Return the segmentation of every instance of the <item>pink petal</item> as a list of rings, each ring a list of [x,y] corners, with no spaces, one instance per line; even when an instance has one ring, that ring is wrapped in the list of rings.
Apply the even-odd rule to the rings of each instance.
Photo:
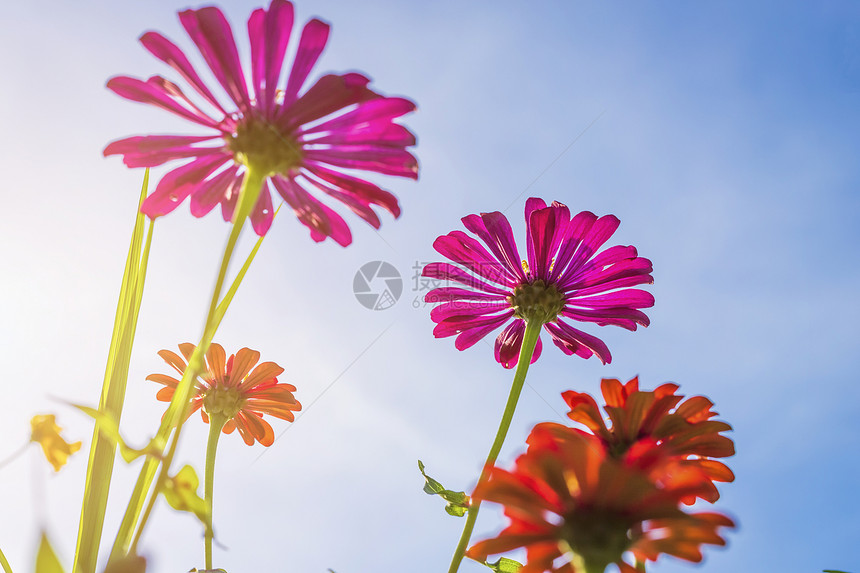
[[[292,207],[295,214],[300,221],[310,229],[312,239],[317,242],[323,241],[326,237],[330,237],[343,247],[351,244],[351,234],[347,225],[339,215],[316,199],[294,181],[276,175],[272,180],[275,187],[284,200]]]
[[[380,229],[381,223],[378,217],[367,201],[362,200],[348,193],[342,191],[323,182],[305,175],[304,179],[311,185],[346,205],[350,210],[376,229]]]
[[[337,172],[317,164],[309,164],[305,167],[313,175],[353,195],[361,201],[378,205],[386,210],[395,217],[399,217],[401,212],[397,198],[392,194],[367,181],[342,173]]]
[[[220,9],[213,7],[205,7],[198,10],[187,10],[179,13],[180,22],[195,44],[214,75],[226,92],[244,114],[251,106],[250,99],[235,42],[230,26]]]
[[[567,355],[575,354],[584,358],[588,358],[592,355],[596,355],[603,364],[611,363],[611,354],[607,346],[598,338],[574,328],[560,320],[555,322],[546,323],[544,327],[551,335],[554,343]]]
[[[399,124],[376,122],[354,127],[350,129],[341,129],[336,131],[326,132],[322,135],[306,132],[301,139],[305,147],[312,145],[340,146],[345,145],[373,145],[397,148],[412,146],[416,144],[416,138],[407,128]]]
[[[438,323],[448,320],[467,320],[476,317],[509,310],[511,307],[505,300],[491,299],[486,299],[478,301],[468,301],[458,300],[445,302],[434,307],[431,311],[430,317],[433,322]]]
[[[574,216],[567,228],[567,231],[561,242],[560,246],[552,272],[550,274],[550,282],[556,282],[558,278],[567,268],[583,239],[589,232],[597,219],[597,216],[590,212],[584,211]]]
[[[525,329],[525,321],[521,319],[516,319],[507,326],[499,335],[496,340],[494,348],[495,359],[505,368],[509,369],[515,367],[518,361],[524,333]]]
[[[242,186],[246,172],[244,171],[235,175],[228,185],[221,200],[221,204],[222,216],[225,222],[231,222]]]
[[[124,76],[110,78],[106,86],[120,96],[130,100],[157,106],[198,124],[220,130],[218,122],[206,115],[198,111],[191,110],[177,103],[174,98],[166,93],[165,89],[157,87],[151,83]]]
[[[321,54],[327,42],[330,29],[329,25],[317,19],[312,19],[304,26],[294,62],[285,90],[283,106],[289,106],[294,103],[311,70]]]
[[[190,194],[201,185],[206,178],[224,164],[225,158],[220,154],[219,156],[201,158],[171,171],[161,179],[155,191],[146,198],[141,208],[141,212],[153,219],[171,212]]]
[[[431,278],[458,282],[472,288],[478,289],[486,292],[505,296],[510,295],[509,291],[502,290],[484,282],[459,267],[448,263],[434,262],[425,266],[422,271],[422,276]]]
[[[551,207],[537,210],[531,213],[529,217],[527,240],[529,244],[530,258],[530,275],[535,278],[548,280],[550,275],[549,268],[552,262],[552,257],[556,252],[562,239],[566,232],[570,219],[569,211],[566,206],[556,203]]]
[[[268,231],[271,226],[273,219],[273,207],[271,195],[267,184],[265,184],[258,199],[250,215],[252,226],[258,236],[264,236]]]
[[[505,216],[499,212],[483,213],[479,216],[475,215],[468,215],[462,219],[463,224],[470,231],[480,237],[496,257],[521,284],[527,281],[510,224]]]
[[[276,105],[276,91],[290,37],[294,19],[293,5],[283,0],[272,0],[268,11],[259,8],[253,12],[248,22],[248,31],[251,49],[252,69],[252,79],[258,106],[263,109],[266,117],[271,118]]]
[[[637,289],[626,289],[624,290],[589,297],[577,296],[570,298],[566,301],[568,305],[595,308],[627,307],[632,308],[645,308],[652,307],[655,301],[654,296],[649,292]]]
[[[513,310],[505,313],[494,315],[484,315],[453,317],[439,322],[433,331],[435,337],[440,338],[456,335],[466,331],[470,329],[479,328],[492,324],[496,328],[505,322],[513,315]]]
[[[614,264],[603,270],[593,272],[581,277],[572,276],[569,280],[566,276],[560,285],[562,290],[579,289],[594,286],[611,281],[632,276],[640,277],[638,284],[652,283],[653,279],[649,274],[654,269],[649,259],[637,258],[632,260],[624,261]]]
[[[164,62],[179,73],[206,101],[226,116],[227,113],[201,79],[183,52],[169,40],[157,32],[147,32],[139,39],[143,46],[158,59]]]
[[[192,215],[196,217],[201,217],[209,213],[217,204],[223,200],[234,180],[238,169],[237,165],[231,165],[225,170],[206,182],[191,194],[190,207]]]
[[[459,334],[455,340],[455,346],[458,350],[462,351],[472,346],[491,332],[503,324],[508,318],[502,317],[498,322],[489,322],[486,324],[464,330]]]
[[[418,180],[418,163],[415,157],[404,149],[366,146],[342,146],[334,148],[305,150],[304,157],[308,162],[317,163],[323,163],[345,168],[371,171],[394,176],[405,177]]]
[[[446,235],[438,237],[433,244],[434,248],[442,255],[467,268],[476,274],[496,283],[512,288],[519,283],[505,268],[484,249],[478,241],[461,231],[452,231]]]
[[[565,274],[574,272],[587,261],[592,258],[599,249],[611,236],[617,229],[620,224],[620,220],[612,215],[606,215],[596,220],[589,230],[571,261],[565,272]]]
[[[220,136],[135,136],[112,142],[106,147],[103,153],[106,157],[112,155],[123,155],[123,162],[129,167],[153,167],[174,159],[205,156],[215,153],[223,153],[222,148],[209,148],[193,147],[192,144],[218,138]]]
[[[498,295],[493,295],[478,291],[464,289],[457,287],[440,287],[432,290],[425,295],[424,302],[433,303],[449,302],[457,300],[492,301],[500,300]]]
[[[291,131],[305,124],[322,118],[346,107],[380,97],[365,86],[370,82],[368,78],[356,73],[349,73],[342,75],[327,75],[321,78],[303,95],[290,106],[282,105],[277,120],[281,128],[287,131]]]
[[[600,326],[615,325],[633,331],[637,330],[637,323],[647,327],[650,323],[649,319],[642,311],[625,307],[615,307],[596,310],[592,309],[566,308],[562,310],[561,315],[581,322],[593,322]]]
[[[542,199],[533,197],[528,199],[525,204],[525,218],[526,226],[527,248],[527,255],[530,268],[535,268],[535,259],[534,246],[531,240],[528,240],[531,236],[530,222],[532,213],[537,210],[546,208],[546,202]]]
[[[416,109],[416,105],[408,99],[393,97],[381,97],[358,104],[355,109],[325,121],[304,131],[305,134],[329,132],[350,131],[357,126],[381,124],[389,125],[392,120]]]

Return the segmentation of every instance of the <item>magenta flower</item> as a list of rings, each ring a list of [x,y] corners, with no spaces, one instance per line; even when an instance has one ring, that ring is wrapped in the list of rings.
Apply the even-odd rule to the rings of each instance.
[[[614,246],[597,253],[621,222],[611,214],[600,218],[589,212],[582,212],[571,219],[569,209],[557,201],[548,207],[542,199],[530,198],[525,207],[528,260],[521,261],[509,222],[501,212],[473,214],[463,218],[463,225],[481,241],[461,231],[454,231],[434,241],[434,249],[457,264],[432,263],[424,267],[423,276],[470,287],[444,286],[430,290],[424,301],[440,304],[431,311],[435,337],[457,336],[455,344],[460,351],[469,348],[492,331],[508,323],[495,342],[495,359],[507,369],[517,364],[526,321],[538,320],[564,354],[588,358],[594,354],[604,363],[611,362],[611,354],[603,341],[570,325],[567,321],[592,322],[602,326],[612,324],[631,330],[650,324],[649,318],[639,309],[654,306],[654,297],[646,291],[626,287],[653,283],[651,261],[638,256],[634,246]],[[531,362],[539,357],[542,346],[539,338]]]
[[[216,6],[179,12],[179,20],[237,111],[228,111],[203,82],[183,52],[158,32],[147,32],[139,39],[145,48],[176,71],[209,108],[207,112],[187,97],[178,85],[158,75],[145,81],[125,76],[111,78],[106,86],[122,97],[159,107],[211,130],[207,136],[153,135],[131,137],[110,143],[104,151],[105,156],[119,154],[128,167],[152,167],[176,160],[190,160],[166,174],[144,203],[141,211],[153,219],[171,212],[190,195],[191,214],[200,218],[220,203],[224,220],[232,220],[242,182],[251,167],[267,178],[249,217],[258,236],[267,233],[273,219],[271,185],[318,242],[330,237],[345,247],[352,241],[346,221],[317,197],[322,193],[340,202],[377,229],[381,223],[372,206],[379,206],[398,218],[400,210],[396,196],[343,170],[359,170],[417,179],[418,161],[405,149],[416,144],[414,134],[393,120],[416,109],[409,99],[382,96],[368,88],[369,79],[357,73],[324,76],[306,90],[302,89],[328,38],[329,25],[313,18],[304,26],[292,66],[283,85],[279,83],[293,24],[293,4],[284,0],[272,0],[268,10],[256,9],[248,20],[251,63],[250,90],[228,21]]]

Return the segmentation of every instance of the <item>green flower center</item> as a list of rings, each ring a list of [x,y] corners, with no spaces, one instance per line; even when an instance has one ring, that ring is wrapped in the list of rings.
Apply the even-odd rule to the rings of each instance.
[[[209,389],[206,393],[203,400],[203,405],[207,413],[211,415],[216,414],[220,414],[226,417],[226,419],[232,419],[239,411],[244,406],[245,400],[240,391],[234,387],[224,387],[216,386]]]
[[[545,323],[553,321],[564,307],[564,297],[554,284],[547,284],[543,279],[538,279],[531,283],[523,284],[516,287],[511,295],[507,295],[507,301],[515,311],[514,316],[529,321],[533,320]]]
[[[629,534],[629,521],[621,516],[606,512],[578,511],[567,515],[561,528],[562,539],[573,553],[577,555],[582,561],[586,571],[603,571],[607,565],[618,561],[630,545],[631,541]]]
[[[236,161],[245,165],[253,167],[267,176],[277,173],[285,174],[299,167],[303,160],[302,150],[298,142],[292,135],[284,133],[275,126],[264,121],[254,120],[249,120],[238,125],[232,137],[227,139],[227,147],[233,154]]]

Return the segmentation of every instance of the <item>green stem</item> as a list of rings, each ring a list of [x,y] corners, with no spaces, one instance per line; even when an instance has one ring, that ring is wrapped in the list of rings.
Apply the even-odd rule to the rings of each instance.
[[[486,481],[497,459],[509,429],[519,397],[521,393],[542,325],[539,321],[527,322],[517,366],[509,397],[494,441],[479,478],[478,485]],[[456,573],[464,556],[476,522],[480,506],[480,500],[473,500],[468,510],[465,525],[449,568],[449,573]]]
[[[207,448],[205,467],[205,483],[204,481],[205,500],[208,516],[208,523],[206,524],[205,539],[205,567],[207,571],[213,569],[212,556],[212,545],[214,536],[212,512],[213,508],[215,461],[217,446],[221,430],[228,419],[222,413],[209,414],[210,420],[210,425]]]
[[[185,413],[190,405],[191,393],[198,375],[205,370],[204,357],[223,316],[223,312],[217,312],[221,293],[231,258],[243,226],[259,196],[266,176],[257,170],[249,168],[243,182],[231,229],[218,273],[201,339],[188,361],[188,365],[169,405],[155,439],[156,443],[166,444],[175,426],[176,433],[169,452],[158,462],[149,457],[143,467],[113,547],[112,558],[117,558],[126,553],[130,545],[135,524],[137,523],[137,530],[134,535],[135,540],[140,538],[156,499],[167,477],[175,452],[179,433],[185,420]],[[143,498],[150,491],[157,464],[162,465],[155,486],[151,493],[147,508],[142,516]]]
[[[4,572],[5,573],[12,573],[12,570],[10,565],[8,561],[2,551],[0,551],[0,567],[1,565]]]

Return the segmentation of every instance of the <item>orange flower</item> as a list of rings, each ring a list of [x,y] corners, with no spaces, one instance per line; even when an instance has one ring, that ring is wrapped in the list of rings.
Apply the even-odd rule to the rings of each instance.
[[[589,433],[574,428],[574,431],[596,436],[603,444],[609,455],[646,471],[657,468],[659,462],[670,458],[684,466],[694,466],[708,476],[711,486],[699,497],[712,503],[720,498],[713,481],[732,482],[735,475],[722,463],[712,459],[735,455],[734,445],[731,439],[720,433],[731,430],[730,424],[710,419],[718,414],[711,410],[713,403],[703,396],[695,396],[683,401],[684,396],[676,394],[678,386],[674,384],[664,384],[652,391],[639,391],[638,377],[634,377],[624,385],[617,379],[602,379],[601,388],[606,403],[604,409],[611,423],[608,427],[592,395],[573,391],[564,392],[562,396],[571,409],[567,417],[589,429]],[[547,423],[557,431],[570,431],[565,425]],[[686,498],[686,503],[693,503],[694,498]]]
[[[622,573],[636,573],[635,569],[622,560],[622,553],[629,552],[639,561],[654,560],[662,553],[697,562],[702,559],[700,546],[705,543],[719,545],[726,544],[716,529],[734,526],[728,517],[715,513],[687,513],[679,508],[682,498],[701,495],[709,486],[709,479],[695,465],[675,466],[659,484],[637,468],[612,458],[597,438],[572,431],[561,433],[539,424],[530,434],[528,451],[517,459],[514,472],[494,468],[488,481],[478,484],[473,497],[503,504],[510,523],[496,538],[478,542],[466,554],[475,560],[485,561],[489,555],[507,552],[524,546],[528,560],[520,573],[590,573],[601,572],[611,563],[617,564]]]
[[[267,414],[290,422],[294,421],[294,411],[299,411],[301,406],[292,393],[297,389],[292,385],[278,382],[277,377],[285,370],[273,362],[264,362],[254,367],[260,359],[260,353],[245,347],[228,358],[220,344],[212,343],[206,355],[207,374],[195,382],[195,390],[188,415],[199,409],[205,422],[209,423],[209,413],[221,413],[228,419],[222,431],[229,434],[236,428],[247,445],[253,445],[255,440],[268,447],[274,442],[274,433],[270,425],[262,417]],[[192,343],[184,343],[179,345],[183,358],[169,350],[161,350],[158,354],[182,376],[195,347]],[[159,401],[170,402],[180,380],[164,374],[152,374],[145,379],[165,385],[156,395]]]
[[[55,471],[59,471],[67,462],[69,456],[81,449],[82,442],[67,443],[60,435],[62,428],[55,424],[55,415],[36,415],[31,420],[31,442],[39,443],[47,459]]]

